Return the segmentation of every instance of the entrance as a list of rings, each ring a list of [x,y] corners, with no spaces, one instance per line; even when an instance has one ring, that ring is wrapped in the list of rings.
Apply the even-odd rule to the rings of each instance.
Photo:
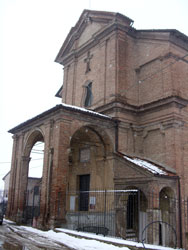
[[[79,178],[79,189],[80,193],[79,206],[79,210],[82,211],[88,211],[89,199],[89,195],[90,179],[90,175],[80,175]]]

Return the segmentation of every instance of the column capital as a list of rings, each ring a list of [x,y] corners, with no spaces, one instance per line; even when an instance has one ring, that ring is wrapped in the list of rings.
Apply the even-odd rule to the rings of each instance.
[[[28,162],[29,163],[31,159],[31,157],[26,156],[22,156],[22,161],[24,162]]]

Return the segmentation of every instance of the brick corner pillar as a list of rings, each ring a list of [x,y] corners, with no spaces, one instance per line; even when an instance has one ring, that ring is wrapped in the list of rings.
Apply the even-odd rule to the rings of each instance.
[[[20,224],[25,222],[25,217],[26,213],[25,209],[26,205],[27,189],[28,175],[29,163],[31,159],[30,157],[26,156],[22,156],[21,159],[20,170],[18,178],[18,188],[16,192],[17,198],[17,209],[16,222]]]
[[[49,199],[50,203],[49,208],[49,214],[48,227],[52,228],[61,226],[66,223],[66,196],[68,181],[69,158],[70,138],[70,130],[71,126],[70,121],[61,120],[56,123],[54,131],[54,144],[53,161],[53,165],[51,169],[51,186],[49,194]]]
[[[147,239],[148,243],[156,245],[159,245],[160,241],[159,220],[160,222],[161,218],[161,213],[159,201],[159,192],[158,188],[154,187],[152,188],[153,192],[149,194],[148,199],[148,203],[147,216],[148,220],[147,229],[146,236],[147,234]]]

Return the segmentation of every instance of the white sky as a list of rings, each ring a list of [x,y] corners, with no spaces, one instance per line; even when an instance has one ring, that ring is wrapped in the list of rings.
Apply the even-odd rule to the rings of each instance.
[[[84,9],[91,9],[118,12],[125,15],[134,20],[134,27],[137,29],[176,29],[188,35],[188,0],[117,0],[115,1],[105,0],[23,0],[0,0],[0,190],[2,187],[2,178],[10,168],[12,145],[12,140],[11,135],[7,133],[8,130],[42,112],[60,103],[60,99],[53,96],[61,86],[63,78],[62,66],[53,62],[63,42],[70,29],[76,22]]]

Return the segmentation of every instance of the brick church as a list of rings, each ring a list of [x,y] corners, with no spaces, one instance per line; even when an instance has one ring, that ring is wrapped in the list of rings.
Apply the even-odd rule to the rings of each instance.
[[[131,238],[131,234],[139,241],[144,230],[150,243],[162,245],[172,245],[173,236],[165,242],[167,234],[175,229],[178,246],[184,246],[188,240],[187,210],[183,200],[188,197],[188,44],[188,37],[177,30],[168,29],[160,30],[138,30],[133,27],[133,20],[118,13],[100,11],[84,10],[75,26],[69,32],[55,60],[64,67],[64,77],[62,85],[56,93],[56,97],[61,98],[62,103],[20,124],[9,131],[14,136],[7,217],[19,223],[25,223],[26,195],[28,180],[28,171],[31,151],[36,142],[44,142],[43,173],[39,189],[40,195],[40,211],[37,216],[37,228],[45,228],[64,227],[75,230],[103,230],[103,233],[124,238]],[[150,225],[157,230],[156,234],[149,232]],[[105,213],[103,222],[97,219]],[[101,199],[104,192],[106,199]]]

